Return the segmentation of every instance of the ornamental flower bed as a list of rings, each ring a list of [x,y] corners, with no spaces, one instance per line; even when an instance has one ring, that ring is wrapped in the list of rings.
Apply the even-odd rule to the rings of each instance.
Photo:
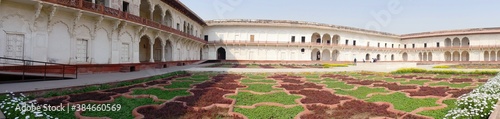
[[[495,110],[496,106],[495,106],[500,97],[500,73],[496,77],[492,78],[485,84],[475,89],[471,92],[467,94],[460,96],[455,104],[457,105],[457,107],[449,111],[445,118],[452,119],[469,119],[488,118],[491,113]]]

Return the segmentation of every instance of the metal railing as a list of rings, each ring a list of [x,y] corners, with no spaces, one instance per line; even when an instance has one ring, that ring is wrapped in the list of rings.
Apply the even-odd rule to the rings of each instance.
[[[19,59],[3,57],[0,57],[0,73],[5,74],[12,75],[21,76],[21,81],[28,81],[29,77],[37,77],[36,81],[37,80],[41,80],[42,79],[38,79],[43,77],[43,80],[52,79],[74,79],[78,78],[78,66],[74,65],[70,65],[54,63],[38,61]],[[18,79],[15,80],[18,81]]]

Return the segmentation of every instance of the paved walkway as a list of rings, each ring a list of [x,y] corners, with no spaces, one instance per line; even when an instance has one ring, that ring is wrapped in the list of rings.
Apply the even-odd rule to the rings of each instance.
[[[294,73],[301,72],[328,72],[351,71],[364,71],[385,72],[389,72],[405,67],[415,67],[434,70],[442,70],[440,69],[435,69],[431,68],[435,65],[418,65],[414,64],[388,63],[361,63],[356,66],[345,67],[325,68],[327,69],[315,68],[291,69],[273,69],[251,68],[208,68],[204,67],[212,64],[191,65],[185,66],[174,67],[163,69],[153,69],[134,72],[126,73],[113,73],[93,74],[79,75],[78,79],[44,81],[34,82],[9,83],[5,84],[0,84],[0,92],[8,91],[9,92],[20,92],[40,90],[69,87],[90,85],[107,83],[123,81],[153,76],[178,71],[183,71],[201,72],[205,71],[228,72],[242,73],[251,72],[268,72],[290,72]],[[477,69],[454,69],[452,70],[467,71],[474,71]],[[444,70],[451,70],[449,69],[441,69]],[[496,70],[500,71],[500,69]]]

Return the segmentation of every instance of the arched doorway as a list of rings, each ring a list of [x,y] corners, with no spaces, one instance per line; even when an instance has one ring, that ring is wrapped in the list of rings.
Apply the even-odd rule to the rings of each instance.
[[[422,53],[421,52],[418,54],[419,60],[419,61],[423,61]]]
[[[217,49],[217,60],[226,60],[226,50],[223,48],[221,47]]]
[[[141,0],[139,11],[139,15],[141,18],[150,19],[151,19],[151,6],[149,2],[149,0]]]
[[[429,52],[428,55],[428,61],[432,61],[432,52]]]
[[[330,44],[331,42],[331,38],[329,34],[324,34],[322,38],[322,43],[325,44]]]
[[[447,51],[444,53],[445,62],[446,61],[451,61],[452,57],[451,59],[452,55],[451,57],[451,52]]]
[[[202,60],[203,58],[203,48],[200,48],[199,53],[199,60]]]
[[[155,42],[153,48],[153,57],[155,62],[161,61],[162,59],[162,53],[161,55],[162,51],[162,44],[161,39],[157,38],[156,40],[155,38]]]
[[[489,59],[489,53],[490,55],[489,51],[485,51],[484,54],[484,61],[489,61],[490,57]]]
[[[391,56],[391,61],[394,61],[395,59],[395,57],[393,53]]]
[[[402,54],[402,57],[403,61],[408,61],[408,54],[406,52]]]
[[[377,54],[376,60],[379,61],[377,60],[381,60],[381,55],[379,54]]]
[[[365,56],[365,60],[370,61],[371,59],[370,58],[370,54],[366,54]]]
[[[334,50],[333,52],[332,50],[332,61],[338,61],[338,56],[340,56],[339,51],[338,50]],[[500,52],[499,51],[499,53],[500,53]]]
[[[451,44],[455,47],[461,46],[460,45],[460,39],[458,38],[454,38],[453,40],[453,44]]]
[[[446,38],[445,41],[445,45],[446,47],[450,47],[452,45],[451,40],[450,38]]]
[[[163,24],[172,28],[173,28],[173,24],[172,26],[173,22],[173,18],[171,13],[168,9],[167,11],[166,9],[165,14],[164,20]]]
[[[311,43],[321,43],[321,37],[319,33],[313,33],[311,37]]]
[[[150,62],[151,51],[150,48],[151,47],[150,42],[150,38],[147,36],[143,36],[140,38],[139,47],[139,61],[142,62]]]
[[[321,58],[321,52],[317,49],[313,49],[311,53],[311,60],[314,61],[319,61]]]
[[[162,15],[161,15],[163,11],[161,7],[158,5],[157,4],[154,8],[153,15],[153,21],[157,22],[158,23],[162,23]]]
[[[462,40],[462,46],[464,47],[468,47],[470,45],[470,41],[469,41],[468,37],[464,37]]]
[[[334,35],[332,38],[332,43],[336,45],[340,44],[339,43],[340,37],[339,35]]]
[[[454,51],[456,52],[453,52],[453,61],[460,61],[460,53],[458,51]]]
[[[496,56],[497,58],[496,53],[495,51],[491,51],[490,56],[490,61],[496,61]]]
[[[171,40],[166,40],[165,50],[164,54],[166,62],[167,61],[173,61],[172,54],[173,51],[172,44],[170,41]]]
[[[463,51],[462,54],[462,61],[469,61],[469,53],[467,51]]]
[[[323,52],[321,60],[324,61],[330,61],[330,51],[326,49],[324,50],[323,50],[322,54]]]

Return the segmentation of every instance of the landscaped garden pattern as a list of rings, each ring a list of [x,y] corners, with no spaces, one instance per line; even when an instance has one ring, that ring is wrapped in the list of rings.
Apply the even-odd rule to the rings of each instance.
[[[78,112],[47,112],[47,114],[56,117],[72,118],[91,117],[107,117],[115,119],[138,118],[243,118],[271,118],[286,119],[298,117],[306,119],[331,118],[358,118],[379,117],[402,118],[442,118],[451,108],[455,107],[454,102],[460,95],[468,93],[474,88],[485,83],[492,75],[471,75],[465,74],[459,75],[423,74],[397,74],[362,72],[340,72],[323,74],[313,73],[287,74],[273,74],[269,73],[257,74],[222,74],[206,72],[185,74],[109,89],[43,98],[37,98],[37,105],[47,104],[51,105],[68,104],[93,104],[97,103],[112,104],[121,104],[121,110],[117,112],[111,111],[107,112],[103,111],[95,112],[88,111]]]
[[[347,67],[351,64],[323,64],[305,65],[291,65],[273,64],[262,65],[260,64],[239,64],[221,63],[217,63],[219,64],[214,64],[206,67],[215,68],[254,68],[273,69],[280,69],[287,68],[292,69],[311,68],[324,68],[341,67]]]

